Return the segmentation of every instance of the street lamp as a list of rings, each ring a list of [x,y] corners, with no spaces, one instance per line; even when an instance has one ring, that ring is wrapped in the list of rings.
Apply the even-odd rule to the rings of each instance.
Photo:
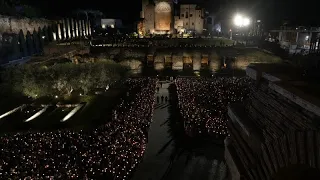
[[[250,20],[249,18],[239,14],[237,14],[234,18],[234,24],[238,27],[245,27],[250,25]]]
[[[249,18],[243,15],[239,14],[237,14],[236,16],[235,14],[233,21],[234,25],[238,28],[244,28],[249,26],[251,22]],[[230,30],[231,35],[230,37],[232,40],[232,30]]]

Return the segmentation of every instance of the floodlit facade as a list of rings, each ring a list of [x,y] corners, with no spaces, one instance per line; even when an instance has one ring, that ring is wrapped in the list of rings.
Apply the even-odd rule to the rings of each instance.
[[[180,5],[180,20],[184,21],[183,22],[183,28],[187,30],[195,32],[197,34],[202,34],[204,25],[204,9],[197,6],[198,5],[192,4],[182,4],[184,5]]]
[[[180,5],[180,14],[174,17],[174,13],[173,4],[172,0],[153,0],[155,1],[142,0],[142,11],[140,12],[140,16],[143,20],[139,24],[138,32],[140,36],[144,37],[142,36],[153,34],[172,34],[175,32],[180,34],[184,32],[189,33],[191,32],[199,35],[202,34],[204,26],[204,9],[199,7],[195,4],[186,4]]]
[[[142,21],[144,28],[144,32],[137,32],[141,35],[150,34],[171,34],[173,31],[173,6],[172,1],[168,0],[156,0],[152,2],[152,1],[146,2],[148,1],[143,0],[142,3],[142,10],[140,16],[144,20]]]
[[[166,2],[160,2],[156,4],[155,9],[155,31],[169,31],[171,30],[172,14],[172,9],[170,5]]]

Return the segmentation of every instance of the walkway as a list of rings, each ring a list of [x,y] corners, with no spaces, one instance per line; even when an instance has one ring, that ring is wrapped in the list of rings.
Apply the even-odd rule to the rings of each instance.
[[[168,132],[169,127],[167,123],[169,116],[168,110],[169,104],[164,102],[155,105],[153,120],[149,130],[149,135],[148,142],[145,154],[143,160],[138,167],[134,175],[133,180],[181,180],[191,180],[195,179],[208,180],[223,180],[226,175],[226,167],[224,162],[212,159],[207,159],[206,157],[202,156],[191,157],[187,164],[187,155],[183,155],[173,163],[170,166],[170,157],[171,153],[174,149],[170,134]],[[169,83],[163,85],[159,92],[156,96],[169,96],[168,87]]]

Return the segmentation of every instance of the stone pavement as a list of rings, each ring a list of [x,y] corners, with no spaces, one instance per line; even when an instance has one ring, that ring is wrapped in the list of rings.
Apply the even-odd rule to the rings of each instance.
[[[225,180],[227,169],[224,162],[212,159],[209,159],[204,156],[194,156],[186,163],[187,158],[186,154],[181,155],[178,159],[171,164],[170,161],[170,156],[174,148],[171,136],[168,131],[169,130],[168,123],[169,113],[168,109],[170,105],[160,100],[160,103],[155,105],[153,121],[150,127],[147,148],[143,160],[139,165],[133,177],[133,180],[178,180],[194,180],[192,179],[201,180]],[[169,96],[168,88],[170,83],[165,83],[156,96]]]

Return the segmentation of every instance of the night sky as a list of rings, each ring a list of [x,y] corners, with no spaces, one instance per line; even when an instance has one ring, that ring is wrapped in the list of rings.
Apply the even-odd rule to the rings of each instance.
[[[219,12],[222,17],[220,18],[229,18],[225,16],[231,16],[233,11],[248,12],[258,19],[263,19],[270,27],[272,26],[277,27],[287,19],[292,25],[302,24],[305,25],[320,25],[320,21],[317,17],[316,12],[318,4],[316,0],[306,0],[302,1],[298,0],[180,0],[179,3],[200,2],[204,3],[206,8],[215,12]],[[141,0],[113,0],[115,1],[107,0],[89,0],[85,1],[73,0],[53,0],[49,1],[37,0],[24,0],[25,2],[37,7],[41,10],[43,14],[49,17],[58,16],[66,16],[72,12],[72,10],[81,9],[92,9],[99,10],[104,13],[106,17],[115,18],[120,18],[126,21],[133,21],[139,19],[139,13],[141,6]]]

